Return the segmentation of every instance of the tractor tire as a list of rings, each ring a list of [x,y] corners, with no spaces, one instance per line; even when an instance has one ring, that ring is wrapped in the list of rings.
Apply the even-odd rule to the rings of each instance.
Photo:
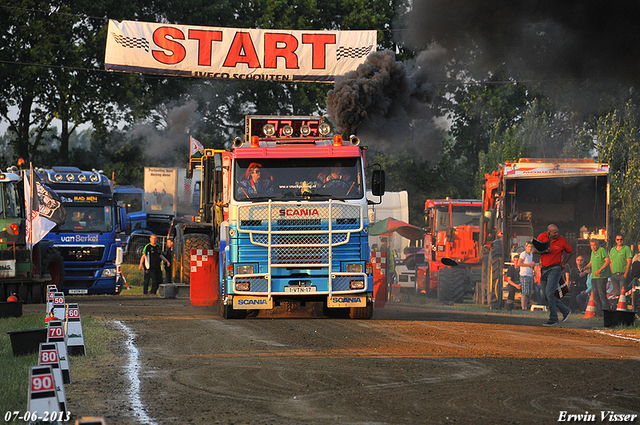
[[[498,240],[493,243],[490,253],[489,252],[491,275],[489,297],[489,305],[498,309],[502,308],[503,300],[502,301],[503,283],[503,265],[504,265],[502,249],[502,240]]]
[[[453,302],[451,291],[452,273],[452,269],[448,267],[444,267],[439,270],[438,278],[437,295],[438,302]]]
[[[451,300],[455,303],[463,303],[464,300],[467,272],[465,269],[458,267],[452,267],[451,270],[451,280],[449,285],[450,291]]]
[[[373,315],[373,304],[371,301],[367,300],[365,307],[351,307],[349,310],[349,318],[357,320],[370,320]]]
[[[201,249],[205,250],[213,248],[209,236],[204,234],[187,234],[185,237],[183,247],[181,262],[182,273],[181,279],[182,283],[189,284],[190,280],[191,260],[191,249]]]
[[[43,259],[43,268],[44,272],[49,274],[51,278],[51,284],[56,286],[57,290],[61,292],[63,291],[65,272],[63,257],[57,249],[51,248],[45,252]]]

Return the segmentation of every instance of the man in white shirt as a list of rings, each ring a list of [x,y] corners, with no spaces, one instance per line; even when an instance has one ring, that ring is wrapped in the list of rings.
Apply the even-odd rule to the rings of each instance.
[[[519,270],[521,289],[521,304],[522,310],[527,310],[530,296],[534,293],[534,285],[533,268],[535,264],[533,260],[532,247],[532,243],[528,242],[525,247],[525,251],[520,254],[517,264]]]

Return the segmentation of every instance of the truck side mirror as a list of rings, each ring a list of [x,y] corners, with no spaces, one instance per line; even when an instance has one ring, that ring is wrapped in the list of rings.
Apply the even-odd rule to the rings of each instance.
[[[118,232],[123,232],[129,230],[131,225],[128,221],[127,219],[127,215],[126,208],[120,205],[119,205],[117,209],[118,213],[118,217],[117,224],[118,224],[117,229]]]
[[[383,196],[385,192],[385,174],[384,170],[373,170],[372,175],[372,195],[377,196]]]

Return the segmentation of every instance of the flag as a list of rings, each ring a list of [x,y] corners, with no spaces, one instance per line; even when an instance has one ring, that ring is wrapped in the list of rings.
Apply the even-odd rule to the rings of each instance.
[[[194,138],[190,136],[190,157],[194,156],[198,152],[202,154],[204,153],[204,148],[202,144]]]
[[[63,224],[66,220],[66,212],[57,194],[41,182],[38,176],[32,169],[30,174],[31,178],[25,177],[24,182],[26,214],[26,236],[27,244],[30,249],[47,235],[57,224]],[[32,194],[32,185],[35,181],[35,188]]]

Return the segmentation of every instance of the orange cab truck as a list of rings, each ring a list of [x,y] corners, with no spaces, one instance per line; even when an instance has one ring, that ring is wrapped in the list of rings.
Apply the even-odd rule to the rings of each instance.
[[[482,292],[478,297],[478,301],[500,309],[503,297],[503,274],[512,252],[523,252],[526,243],[546,231],[549,224],[556,224],[575,252],[570,264],[574,266],[577,255],[589,255],[589,238],[601,239],[606,243],[609,237],[609,166],[590,159],[540,159],[522,158],[515,162],[506,162],[490,174],[485,175],[480,236],[483,249]],[[534,262],[539,263],[539,256],[534,256]]]
[[[480,218],[482,211],[482,204],[481,200],[465,199],[448,199],[427,200],[425,204],[425,238],[424,251],[425,259],[424,264],[418,267],[418,285],[420,290],[432,294],[437,292],[438,302],[462,302],[464,295],[475,292],[476,283],[481,281],[481,257],[479,247]],[[456,261],[457,266],[451,267],[444,266],[441,261],[444,257]]]

